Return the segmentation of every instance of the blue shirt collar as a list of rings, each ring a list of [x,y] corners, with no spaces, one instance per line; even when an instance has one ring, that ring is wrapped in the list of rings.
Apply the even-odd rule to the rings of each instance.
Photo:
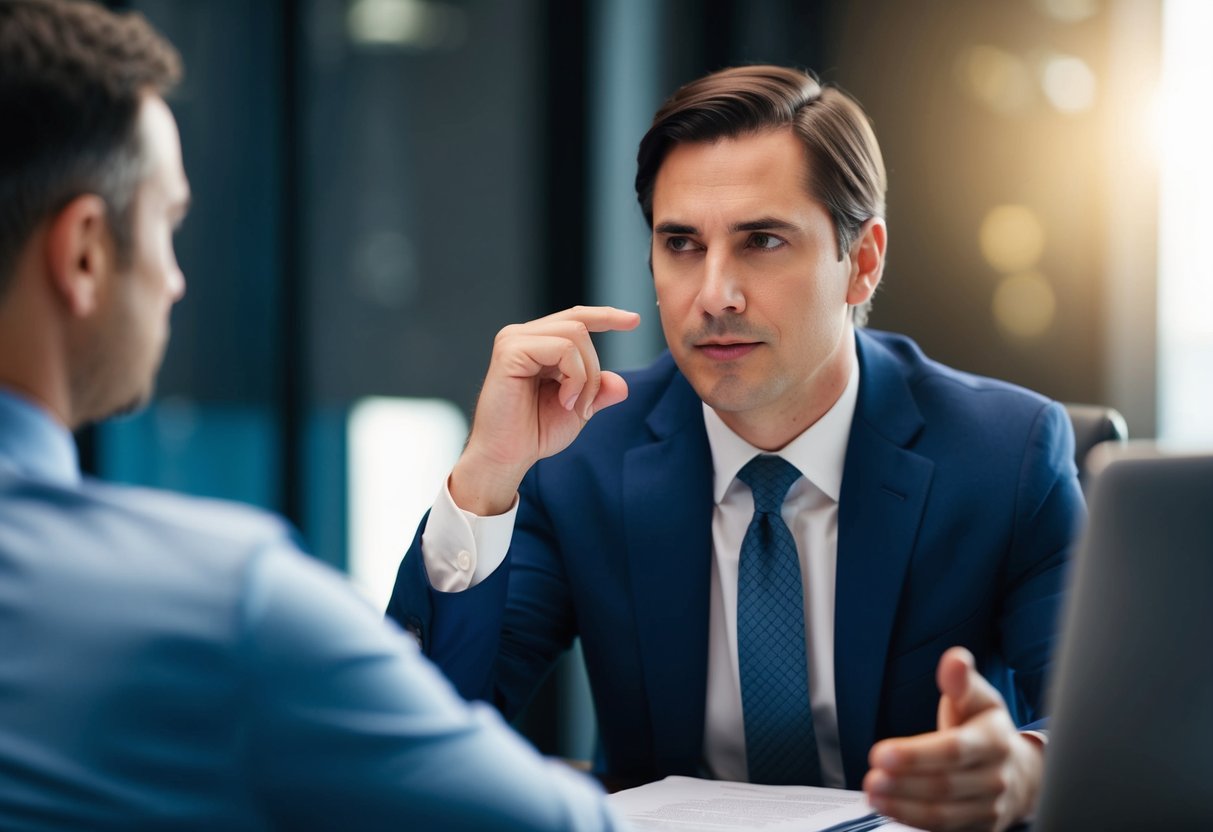
[[[28,477],[74,487],[80,483],[81,477],[76,446],[70,432],[52,418],[46,410],[10,390],[0,388],[0,467],[8,468]]]

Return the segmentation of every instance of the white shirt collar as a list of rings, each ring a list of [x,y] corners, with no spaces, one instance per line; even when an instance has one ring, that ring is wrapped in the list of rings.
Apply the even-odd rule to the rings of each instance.
[[[795,466],[807,480],[836,502],[839,498],[847,445],[858,396],[860,370],[856,359],[846,386],[835,404],[816,422],[776,453]],[[720,503],[742,467],[756,455],[765,452],[747,442],[731,430],[711,407],[704,403],[703,408],[705,424],[714,466],[714,497],[716,504]]]

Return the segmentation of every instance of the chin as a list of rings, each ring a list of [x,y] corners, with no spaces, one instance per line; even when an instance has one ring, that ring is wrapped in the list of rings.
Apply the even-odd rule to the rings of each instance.
[[[148,402],[150,397],[144,396],[140,396],[130,400],[125,403],[111,409],[103,418],[104,419],[126,416],[134,413],[142,409]]]
[[[129,415],[143,409],[152,399],[153,387],[149,384],[138,392],[109,409],[103,418],[109,418]]]
[[[692,385],[703,401],[715,410],[726,412],[742,412],[750,410],[760,405],[760,396],[754,387],[735,377],[726,376],[704,385]]]
[[[115,410],[113,415],[118,416],[128,415],[143,409],[147,405],[150,400],[150,396],[144,396],[142,395],[125,403]]]

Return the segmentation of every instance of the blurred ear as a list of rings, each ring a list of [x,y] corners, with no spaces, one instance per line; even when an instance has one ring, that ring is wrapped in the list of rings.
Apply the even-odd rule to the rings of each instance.
[[[852,267],[846,302],[852,306],[861,305],[869,300],[876,289],[882,277],[887,243],[887,228],[883,218],[872,218],[865,223],[857,239],[852,243],[850,255]]]
[[[113,264],[113,244],[108,222],[108,211],[104,200],[95,195],[87,194],[73,199],[52,219],[45,240],[45,253],[48,276],[55,291],[71,314],[80,318],[88,317],[96,309],[104,283]]]

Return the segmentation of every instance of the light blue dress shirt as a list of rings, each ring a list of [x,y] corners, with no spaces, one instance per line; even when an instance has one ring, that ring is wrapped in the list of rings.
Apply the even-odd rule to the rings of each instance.
[[[81,477],[71,436],[38,407],[0,389],[0,829],[263,829],[267,828],[437,830],[614,829],[599,789],[564,767],[541,759],[486,706],[466,704],[419,652],[410,637],[388,625],[338,575],[297,551],[284,522],[246,507],[106,484]]]

